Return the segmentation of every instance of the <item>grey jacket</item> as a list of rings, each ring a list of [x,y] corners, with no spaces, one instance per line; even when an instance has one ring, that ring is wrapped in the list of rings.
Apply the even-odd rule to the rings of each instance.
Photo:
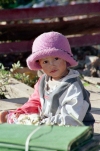
[[[89,99],[90,94],[89,93],[84,87],[79,77],[79,75],[78,71],[70,69],[70,74],[63,78],[62,80],[56,88],[56,89],[49,93],[46,91],[45,86],[45,82],[49,80],[47,79],[50,78],[46,75],[43,76],[40,82],[39,90],[41,105],[42,103],[42,112],[43,118],[42,122],[47,124],[68,125],[82,125],[82,122],[87,112],[91,109],[91,105]]]

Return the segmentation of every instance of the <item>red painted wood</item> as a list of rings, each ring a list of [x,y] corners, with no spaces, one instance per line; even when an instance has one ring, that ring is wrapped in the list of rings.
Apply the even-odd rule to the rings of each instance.
[[[70,42],[71,47],[75,47],[86,46],[99,45],[100,45],[100,34],[96,34],[98,35],[87,35],[78,37],[68,38],[69,40],[69,44]]]
[[[0,21],[4,21],[19,20],[31,19],[40,18],[51,18],[60,17],[64,17],[79,15],[88,15],[95,14],[99,13],[100,15],[100,2],[96,3],[91,3],[77,4],[73,5],[59,6],[52,6],[40,8],[32,8],[18,9],[0,10]]]
[[[44,32],[53,30],[56,31],[60,32],[67,36],[72,34],[75,36],[71,38],[68,38],[70,43],[71,47],[76,47],[83,46],[96,45],[100,44],[100,34],[97,35],[87,35],[95,32],[100,33],[100,17],[95,17],[93,18],[79,20],[69,21],[64,22],[64,21],[48,23],[31,24],[27,23],[26,25],[24,24],[15,24],[0,25],[0,41],[4,41],[11,40],[15,41],[18,40],[23,40],[20,42],[15,42],[7,43],[5,42],[0,44],[0,54],[15,53],[31,51],[32,43],[33,39],[40,34]],[[20,9],[0,10],[0,21],[10,21],[15,20],[13,21],[40,18],[50,18],[59,17],[57,18],[63,17],[67,17],[79,15],[88,15],[86,16],[94,15],[99,16],[100,14],[100,2],[98,3],[92,3],[80,4],[61,6],[48,7],[40,8]],[[87,34],[79,37],[75,37],[76,34]],[[25,40],[27,41],[22,41]]]
[[[34,41],[20,41],[22,42],[17,42],[5,43],[1,43],[0,46],[0,54],[16,53],[25,52],[31,51],[32,43]]]
[[[0,46],[0,54],[16,53],[23,52],[28,52],[30,51],[31,53],[31,49],[33,41],[32,40],[30,41],[23,41],[19,42],[5,43],[1,43]],[[100,44],[100,34],[96,35],[86,35],[88,36],[84,35],[86,36],[76,37],[68,38],[69,42],[71,46],[71,47],[75,47],[86,46],[96,45]]]
[[[4,25],[0,25],[0,41],[4,41],[11,40],[13,41],[18,40],[28,40],[33,39],[44,32],[53,31],[51,30],[57,31],[65,35],[70,35],[85,34],[100,33],[100,16],[96,16],[98,17],[94,17],[77,20],[70,21],[52,22],[48,23],[26,24],[7,24],[6,26]]]

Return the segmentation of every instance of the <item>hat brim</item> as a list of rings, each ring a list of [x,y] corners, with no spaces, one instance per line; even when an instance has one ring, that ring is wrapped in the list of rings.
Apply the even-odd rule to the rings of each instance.
[[[40,63],[36,61],[43,58],[44,58],[48,56],[52,56],[55,57],[55,56],[64,60],[70,64],[70,65],[68,66],[73,67],[78,65],[78,62],[74,59],[72,54],[67,53],[67,51],[62,50],[54,48],[51,48],[43,50],[43,52],[44,53],[40,53],[42,52],[42,50],[41,50],[37,52],[32,53],[27,59],[26,61],[27,63],[27,67],[28,65],[29,69],[34,70],[40,70],[41,68],[42,67],[38,64]]]

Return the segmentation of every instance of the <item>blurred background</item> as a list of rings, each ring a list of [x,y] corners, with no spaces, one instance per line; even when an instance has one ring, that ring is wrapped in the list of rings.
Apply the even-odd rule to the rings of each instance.
[[[87,3],[100,2],[100,0],[0,0],[0,7],[1,9],[5,9],[20,8],[26,8],[37,7],[48,6],[63,5],[72,4]]]
[[[10,20],[9,17],[7,18],[7,14],[9,16],[9,13],[2,15],[2,10],[11,10],[15,9],[19,10],[33,8],[40,8],[45,7],[49,8],[49,6],[64,6],[80,4],[100,3],[100,0],[0,0],[0,8],[1,12],[0,17],[1,21],[0,22],[0,42],[1,44],[0,51],[3,51],[3,48],[5,52],[9,51],[5,49],[9,49],[10,52],[14,52],[16,50],[12,50],[12,49],[16,49],[17,44],[15,42],[13,48],[11,46],[11,50],[10,50],[7,45],[5,48],[5,45],[11,42],[29,41],[34,39],[36,37],[43,32],[51,30],[55,30],[62,33],[68,37],[68,38],[73,37],[75,37],[81,35],[92,35],[99,34],[100,32],[100,14],[98,10],[98,14],[94,13],[90,14],[86,14],[82,16],[73,16],[75,15],[65,17],[53,18],[35,18],[27,20]],[[100,77],[100,51],[99,38],[97,37],[98,44],[97,44],[90,42],[92,44],[88,45],[84,45],[80,46],[76,45],[75,47],[73,44],[71,48],[75,58],[79,63],[77,67],[75,68],[77,69],[83,74],[89,76]],[[5,69],[9,70],[12,68],[12,64],[16,63],[16,65],[19,60],[22,67],[26,67],[26,58],[30,55],[31,51],[31,47],[30,45],[30,50],[25,52],[20,52],[20,49],[17,53],[1,53],[0,56],[0,63],[4,64]],[[94,38],[89,37],[91,42]],[[80,6],[80,10],[85,9]],[[10,13],[10,17],[12,12],[8,11],[10,12]],[[23,44],[20,44],[21,48]],[[95,7],[95,12],[97,11]],[[16,17],[18,17],[16,12]],[[30,44],[27,44],[25,47]],[[18,15],[20,16],[20,12]],[[2,17],[6,19],[2,19],[2,18]],[[72,11],[74,10],[69,10]],[[24,11],[23,14],[25,13]],[[27,12],[26,15],[27,17]],[[61,25],[61,30],[60,28]]]

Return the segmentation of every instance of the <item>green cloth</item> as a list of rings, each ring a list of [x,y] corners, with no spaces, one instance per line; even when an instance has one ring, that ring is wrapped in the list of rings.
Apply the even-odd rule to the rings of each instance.
[[[87,126],[78,126],[76,127],[72,126],[68,127],[62,126],[41,126],[25,125],[7,124],[1,124],[0,127],[0,151],[25,151],[25,143],[27,138],[32,131],[37,129],[38,128],[39,128],[32,136],[29,143],[29,151],[69,151],[78,151],[78,148],[90,141],[92,139],[93,133],[92,128]]]

